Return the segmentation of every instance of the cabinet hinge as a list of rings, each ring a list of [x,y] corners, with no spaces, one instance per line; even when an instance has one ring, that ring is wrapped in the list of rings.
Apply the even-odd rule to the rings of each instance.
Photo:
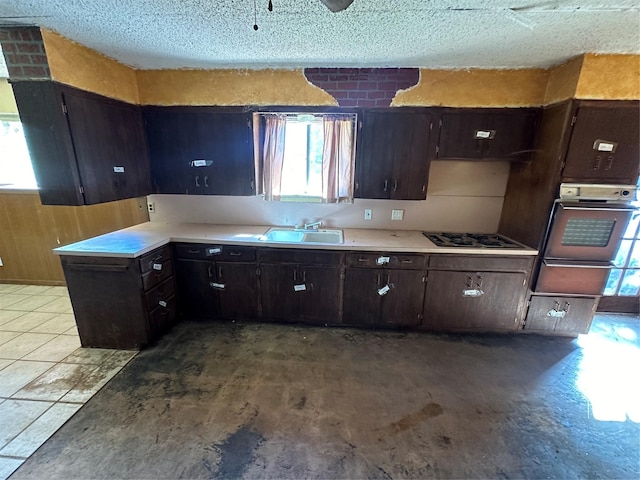
[[[523,280],[523,284],[521,285],[525,286],[527,282],[527,280],[525,277]]]
[[[433,122],[430,122],[430,125],[429,130],[432,131],[433,126]]]
[[[422,277],[422,283],[427,283],[427,277],[426,275]]]
[[[440,118],[439,123],[439,127],[441,128],[443,124],[442,120]]]
[[[84,195],[85,191],[83,186],[79,186],[79,191],[82,195],[83,193]]]
[[[422,321],[423,317],[423,316],[422,314],[418,314],[417,316],[418,320]]]
[[[573,115],[571,122],[572,127],[574,124],[575,126],[575,124],[577,120],[577,115]]]
[[[62,111],[64,115],[68,114],[68,110],[66,105],[67,104],[63,103],[61,105],[62,107]]]
[[[261,271],[260,268],[256,268],[256,275],[259,276],[261,275]]]
[[[437,144],[436,149],[436,157],[439,153],[439,147]]]
[[[343,280],[344,280],[345,276],[345,274],[346,273],[342,272],[340,274],[340,279]]]

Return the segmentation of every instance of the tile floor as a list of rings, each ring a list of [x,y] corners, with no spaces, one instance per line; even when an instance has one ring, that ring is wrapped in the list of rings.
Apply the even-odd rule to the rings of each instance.
[[[6,479],[34,452],[135,356],[137,352],[113,350],[81,348],[71,305],[66,287],[0,284],[0,480]]]

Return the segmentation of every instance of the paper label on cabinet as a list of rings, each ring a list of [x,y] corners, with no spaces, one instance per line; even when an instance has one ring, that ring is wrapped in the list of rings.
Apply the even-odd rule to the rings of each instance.
[[[382,256],[377,258],[376,263],[378,265],[388,264],[390,261],[390,257],[386,256]]]
[[[207,254],[210,255],[216,255],[221,253],[222,251],[223,250],[219,247],[214,247],[216,248],[208,248],[207,250]]]
[[[210,282],[210,286],[215,289],[225,290],[225,284],[218,283],[212,282]]]
[[[484,291],[479,289],[464,289],[462,294],[466,297],[478,297],[484,295]]]
[[[385,286],[381,288],[377,291],[378,295],[383,296],[387,294],[390,290],[392,288],[388,285],[385,285]]]
[[[205,160],[195,160],[192,162],[192,166],[195,167],[203,167],[207,165],[207,161]]]
[[[484,139],[490,138],[491,134],[491,131],[477,130],[475,134],[475,138]]]
[[[153,263],[152,267],[153,269],[158,271],[162,270],[162,264],[160,263]]]
[[[306,289],[306,285],[304,284],[297,284],[299,285],[294,285],[294,291],[298,292],[299,291],[305,291]]]
[[[597,149],[598,151],[607,152],[612,152],[614,149],[614,145],[610,143],[599,143]]]
[[[160,306],[165,307],[167,306],[167,302],[162,300],[161,300],[158,302]]]
[[[125,171],[125,167],[123,166],[114,166],[113,169],[114,173],[124,173]]]
[[[550,310],[547,314],[547,316],[554,318],[564,318],[566,314],[566,311],[560,310]]]

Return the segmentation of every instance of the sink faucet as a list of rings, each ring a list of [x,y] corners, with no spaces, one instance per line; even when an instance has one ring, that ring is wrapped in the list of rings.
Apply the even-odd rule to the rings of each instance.
[[[321,225],[322,225],[322,221],[317,221],[315,222],[309,223],[305,223],[303,228],[306,230],[318,230]]]

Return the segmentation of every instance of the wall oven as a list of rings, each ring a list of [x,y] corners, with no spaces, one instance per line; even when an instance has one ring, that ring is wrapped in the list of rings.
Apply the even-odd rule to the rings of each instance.
[[[560,197],[555,203],[547,232],[543,258],[535,288],[535,292],[598,295],[602,294],[625,228],[634,210],[630,203],[635,200],[637,186],[631,185],[561,184]]]

